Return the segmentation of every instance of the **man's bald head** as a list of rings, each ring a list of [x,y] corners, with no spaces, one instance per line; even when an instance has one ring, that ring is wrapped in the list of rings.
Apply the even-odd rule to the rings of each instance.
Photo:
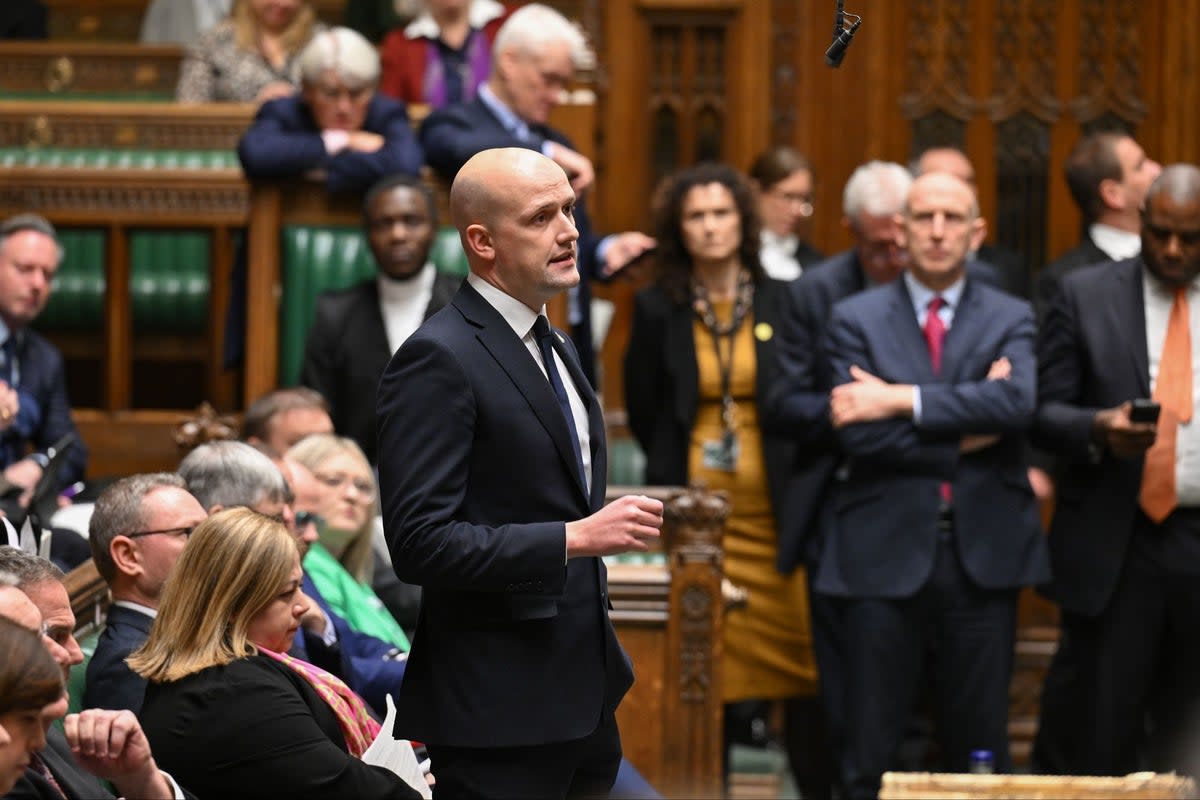
[[[1160,196],[1168,197],[1176,204],[1188,204],[1200,198],[1200,168],[1194,165],[1186,163],[1177,163],[1166,166],[1152,184],[1147,192],[1146,199],[1147,203]]]
[[[913,198],[936,192],[937,193],[954,195],[964,200],[968,205],[969,213],[972,218],[979,216],[980,210],[977,196],[972,186],[960,177],[950,173],[937,171],[923,174],[914,180],[909,189],[905,211],[906,216],[911,213]]]
[[[464,164],[455,177],[450,192],[450,207],[452,222],[461,233],[469,225],[477,223],[488,225],[496,218],[496,214],[521,197],[520,184],[523,177],[538,177],[548,170],[562,172],[561,168],[552,160],[536,151],[525,148],[493,148],[476,154]]]
[[[470,240],[468,229],[477,225],[493,232],[500,219],[516,214],[519,206],[536,187],[566,179],[565,173],[559,165],[539,152],[525,148],[497,148],[481,151],[467,161],[456,175],[450,191],[450,209],[452,222],[458,230],[470,264],[478,272],[479,257]]]

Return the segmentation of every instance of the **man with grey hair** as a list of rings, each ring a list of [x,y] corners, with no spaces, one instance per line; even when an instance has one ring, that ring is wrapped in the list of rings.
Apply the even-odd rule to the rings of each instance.
[[[412,131],[404,103],[376,92],[381,64],[374,46],[352,29],[337,27],[316,34],[300,55],[301,93],[264,103],[237,148],[246,177],[273,179],[320,175],[329,191],[364,191],[379,179],[399,172],[418,176],[424,158]]]
[[[108,611],[106,624],[88,666],[82,706],[140,711],[146,683],[125,664],[125,659],[146,640],[157,611],[162,589],[193,528],[206,518],[206,511],[186,489],[183,479],[173,472],[128,476],[107,487],[97,500],[89,523],[89,541],[95,566],[109,586],[113,602]]]
[[[870,287],[889,283],[902,274],[908,263],[908,254],[901,240],[900,220],[913,177],[902,164],[875,160],[856,167],[843,189],[843,224],[854,238],[854,246],[807,269],[800,279],[789,284],[782,305],[776,347],[779,379],[768,394],[763,423],[778,435],[795,437],[804,444],[794,471],[792,494],[794,500],[779,521],[778,569],[786,573],[802,567],[808,568],[814,651],[821,675],[821,693],[831,760],[839,764],[846,730],[844,688],[845,660],[840,598],[817,591],[814,585],[824,547],[820,522],[830,484],[843,454],[830,423],[829,399],[832,382],[828,363],[820,355],[831,308],[839,301]],[[986,282],[994,282],[994,276],[987,268],[971,272]]]
[[[595,179],[592,161],[577,151],[567,136],[549,125],[549,115],[562,101],[567,88],[587,51],[582,35],[565,17],[547,6],[533,3],[516,10],[499,30],[492,48],[492,74],[472,101],[433,111],[422,125],[420,135],[428,164],[449,184],[473,155],[492,148],[523,148],[535,150],[549,157],[566,172],[576,196],[574,219],[579,234],[576,265],[581,282],[568,293],[572,338],[589,381],[594,384],[594,348],[591,338],[590,281],[609,278],[655,245],[653,238],[633,231],[600,238],[592,229],[583,196]]]
[[[316,540],[317,517],[308,512],[299,523],[293,507],[294,495],[288,479],[268,456],[246,443],[233,441],[213,441],[197,447],[179,465],[179,475],[186,481],[188,489],[210,514],[229,507],[243,506],[281,520],[296,536],[302,559],[310,543]],[[370,635],[359,633],[333,611],[306,573],[302,581],[302,591],[313,601],[309,613],[302,618],[292,652],[301,658],[336,674],[379,712],[386,711],[385,694],[396,691],[404,675],[407,656],[391,644]]]
[[[25,505],[49,462],[48,450],[65,435],[72,434],[78,439],[78,432],[71,417],[62,356],[58,349],[29,327],[45,307],[63,254],[54,227],[43,217],[33,214],[19,214],[0,222],[0,469],[4,470],[0,496],[16,491]],[[58,485],[65,486],[82,478],[87,464],[87,450],[78,440],[60,468]]]
[[[128,711],[96,709],[65,719],[65,732],[51,722],[66,712],[68,699],[65,693],[58,706],[49,706],[37,723],[44,725],[45,746],[34,756],[6,798],[62,798],[66,800],[103,799],[115,796],[96,779],[108,780],[125,796],[143,798],[183,798],[187,796],[167,774],[157,768],[148,742],[135,716]],[[63,667],[64,685],[68,685],[69,668],[83,659],[73,635],[75,621],[60,570],[46,560],[10,547],[0,547],[0,615],[42,634],[49,653]]]

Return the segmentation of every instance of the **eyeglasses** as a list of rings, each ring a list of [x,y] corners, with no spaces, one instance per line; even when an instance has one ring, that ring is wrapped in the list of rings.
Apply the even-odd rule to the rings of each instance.
[[[62,647],[66,647],[72,635],[73,631],[68,627],[60,625],[52,625],[51,623],[42,621],[39,632],[41,636]]]
[[[349,484],[366,500],[372,500],[375,495],[375,485],[372,480],[364,478],[356,478],[343,473],[335,475],[314,472],[314,477],[326,486],[332,489],[340,489]]]
[[[813,197],[811,193],[791,193],[783,191],[777,187],[767,191],[770,195],[777,198],[786,204],[799,206],[797,207],[801,217],[808,218],[814,214]]]
[[[297,511],[295,514],[295,520],[297,529],[301,530],[311,525],[319,529],[324,526],[325,522],[323,517],[313,512],[307,511]]]
[[[149,536],[158,535],[181,536],[186,540],[194,530],[196,525],[190,526],[139,532],[125,534],[125,538],[134,539]]]

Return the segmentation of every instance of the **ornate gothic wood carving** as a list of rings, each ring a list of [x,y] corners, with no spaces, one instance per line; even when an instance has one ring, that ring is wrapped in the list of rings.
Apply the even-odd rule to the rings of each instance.
[[[964,0],[921,0],[910,5],[909,28],[911,33],[907,55],[907,83],[910,88],[900,99],[901,108],[906,117],[913,120],[924,117],[937,110],[963,121],[969,120],[977,106],[969,91],[971,56],[970,4]]]
[[[996,242],[1023,255],[1033,268],[1040,268],[1046,248],[1046,223],[1048,211],[1049,159],[1050,130],[1046,123],[1031,112],[1022,112],[997,124],[995,160],[997,176],[996,191]]]
[[[795,133],[799,101],[797,71],[794,65],[794,55],[799,44],[799,37],[802,29],[799,21],[800,9],[793,0],[773,0],[771,14],[772,29],[771,50],[771,141],[778,143],[792,142]]]
[[[1100,0],[1080,0],[1079,26],[1080,52],[1078,62],[1078,78],[1079,94],[1071,103],[1072,111],[1081,125],[1085,126],[1106,115],[1122,120],[1130,127],[1136,126],[1146,116],[1147,110],[1142,96],[1141,77],[1142,50],[1139,36],[1140,18],[1143,12],[1141,4]]]
[[[910,155],[914,157],[925,150],[933,147],[950,146],[965,150],[966,140],[966,122],[942,111],[935,111],[912,121],[912,142]]]
[[[679,168],[703,160],[713,160],[722,158],[726,124],[726,81],[728,38],[732,15],[720,12],[697,13],[653,11],[647,14],[651,41],[651,72],[649,80],[649,108],[651,124],[650,161],[654,182]]]
[[[995,55],[993,62],[993,93],[989,101],[989,112],[993,120],[1004,120],[1020,112],[1026,112],[1051,125],[1060,114],[1060,105],[1054,94],[1056,58],[1055,48],[1057,7],[1053,4],[1020,0],[997,0],[993,24]]]

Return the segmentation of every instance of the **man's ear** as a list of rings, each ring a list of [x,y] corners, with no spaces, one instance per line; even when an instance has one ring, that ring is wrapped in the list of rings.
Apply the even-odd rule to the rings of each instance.
[[[140,551],[132,540],[124,536],[116,536],[109,544],[110,556],[118,572],[126,576],[135,577],[143,574]]]
[[[982,246],[987,235],[987,221],[981,216],[975,218],[971,223],[970,242],[969,248],[971,252],[975,252]]]
[[[1126,197],[1123,185],[1118,181],[1110,178],[1102,180],[1098,188],[1099,195],[1104,205],[1115,210],[1124,210],[1126,206]]]
[[[475,222],[467,227],[464,238],[468,250],[489,264],[495,260],[495,247],[492,235],[484,225]]]
[[[214,504],[207,511],[209,517],[221,511],[225,508],[222,504]]]
[[[896,241],[898,246],[902,249],[907,249],[909,244],[905,222],[905,217],[903,213],[894,214],[893,220],[896,227]]]

